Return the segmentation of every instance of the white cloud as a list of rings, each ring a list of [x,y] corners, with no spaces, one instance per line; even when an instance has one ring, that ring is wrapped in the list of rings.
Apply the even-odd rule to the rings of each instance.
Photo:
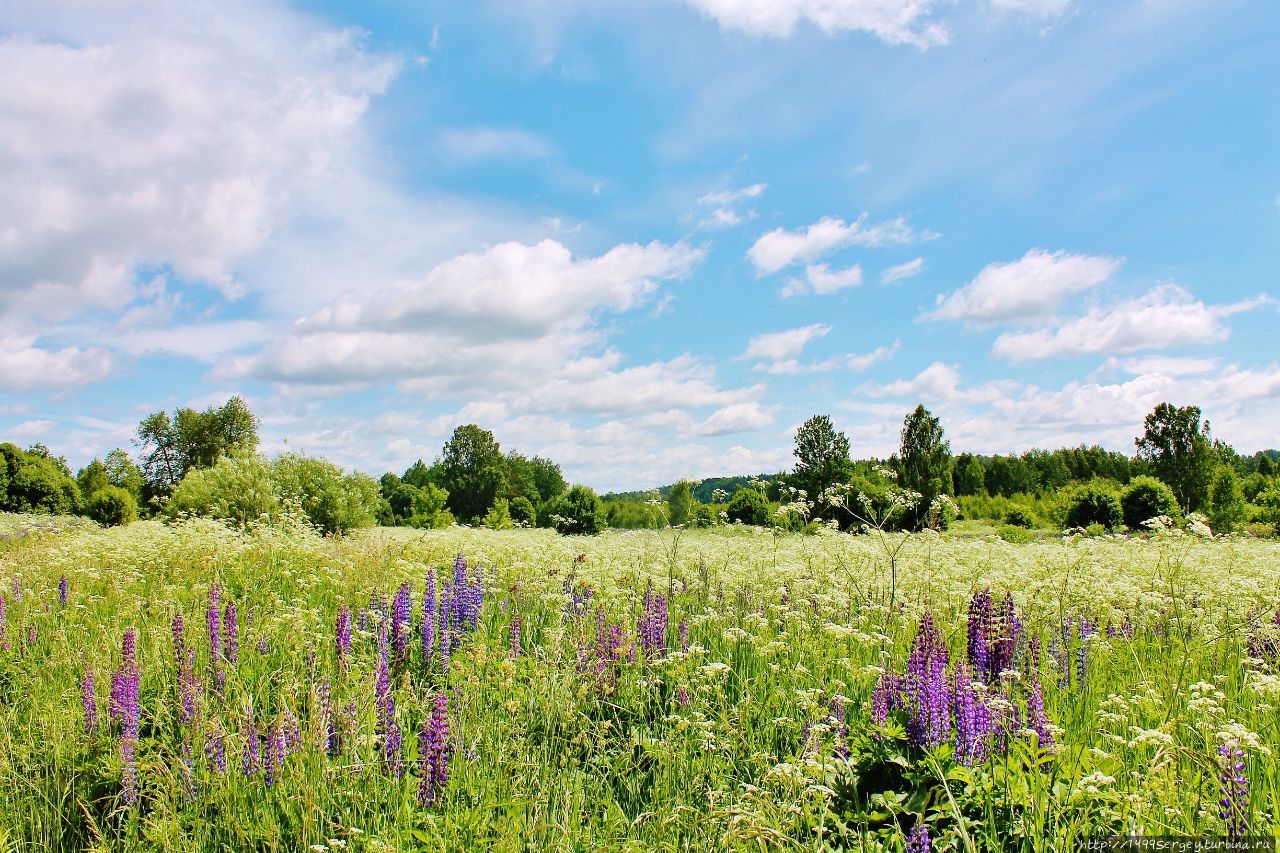
[[[1111,357],[1103,369],[1118,367],[1131,375],[1158,374],[1173,377],[1204,375],[1218,370],[1221,364],[1221,357],[1187,357],[1152,356],[1120,360]]]
[[[935,233],[926,231],[918,235],[903,216],[867,227],[868,214],[864,213],[850,224],[836,217],[826,217],[804,228],[790,231],[782,228],[775,229],[759,237],[748,251],[748,256],[760,275],[770,274],[799,261],[810,262],[836,250],[850,246],[876,247],[889,244],[903,244],[936,237]]]
[[[949,35],[942,25],[929,19],[933,4],[930,0],[685,0],[693,7],[716,20],[722,28],[739,30],[750,35],[784,38],[791,35],[800,21],[806,21],[828,34],[846,31],[865,31],[892,45],[907,44],[922,48],[946,43]]]
[[[895,341],[892,345],[882,346],[868,353],[854,353],[837,356],[813,362],[802,362],[795,358],[784,359],[755,365],[754,370],[776,375],[793,375],[826,372],[841,369],[856,371],[864,371],[875,365],[890,359],[896,354],[900,347],[900,341]]]
[[[756,431],[772,424],[775,418],[772,409],[754,401],[729,405],[714,412],[692,430],[695,435],[704,436],[718,436]]]
[[[33,419],[24,421],[14,426],[4,429],[4,435],[13,438],[31,438],[39,440],[43,440],[56,425],[55,421],[44,419]]]
[[[443,131],[440,135],[440,141],[445,154],[451,161],[459,163],[474,163],[486,160],[520,160],[543,159],[552,155],[552,148],[548,141],[540,135],[521,128],[477,127],[473,128],[455,128]]]
[[[115,363],[115,357],[106,349],[69,347],[54,350],[38,347],[34,338],[15,338],[0,342],[0,389],[13,392],[47,389],[60,389],[74,387],[101,381],[111,374]]]
[[[742,200],[760,198],[767,188],[767,183],[757,183],[738,189],[718,191],[708,193],[699,198],[700,203],[713,206],[723,206],[732,204]]]
[[[699,227],[710,229],[732,227],[755,218],[757,214],[754,208],[742,210],[742,203],[762,196],[768,185],[764,183],[757,183],[741,188],[710,192],[698,198],[700,204],[714,207],[710,217],[702,220]]]
[[[792,277],[787,280],[780,292],[780,296],[787,297],[808,293],[827,295],[848,288],[860,286],[863,280],[862,266],[856,264],[843,270],[831,270],[826,263],[806,266],[804,279]]]
[[[824,324],[814,324],[807,326],[784,331],[760,334],[750,340],[744,353],[738,358],[742,360],[755,359],[774,361],[797,357],[811,340],[825,336],[832,330],[831,326]]]
[[[970,283],[948,295],[939,295],[935,310],[924,315],[925,319],[979,322],[1006,322],[1050,318],[1068,295],[1095,287],[1109,279],[1121,263],[1118,259],[1102,256],[1075,255],[1060,251],[1052,253],[1033,248],[1017,261],[988,264]]]
[[[995,9],[1014,11],[1045,18],[1058,17],[1064,14],[1071,6],[1071,0],[991,0],[991,4]]]
[[[881,284],[891,284],[919,275],[925,268],[925,261],[921,256],[913,260],[887,268],[881,273],[880,280]]]
[[[1224,319],[1272,302],[1265,296],[1228,304],[1209,306],[1197,300],[1186,290],[1175,285],[1167,284],[1156,287],[1145,295],[1104,308],[1093,308],[1086,315],[1071,320],[1052,330],[1043,329],[1022,333],[1005,333],[996,339],[992,352],[999,357],[1016,362],[1077,355],[1123,353],[1146,349],[1166,349],[1180,346],[1212,343],[1226,340],[1231,332]]]

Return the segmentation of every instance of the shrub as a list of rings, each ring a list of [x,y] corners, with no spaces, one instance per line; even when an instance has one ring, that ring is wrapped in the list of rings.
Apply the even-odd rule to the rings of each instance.
[[[558,497],[552,502],[550,517],[555,528],[561,535],[596,535],[604,529],[606,524],[603,504],[594,491],[589,487],[580,484],[574,486],[566,493]]]
[[[1006,524],[997,529],[997,535],[1003,540],[1012,544],[1024,544],[1032,541],[1033,537],[1031,533],[1026,529],[1028,525],[1022,525]]]
[[[510,511],[509,501],[505,498],[498,498],[482,519],[482,523],[484,527],[495,530],[511,529],[514,525]]]
[[[735,492],[725,509],[730,522],[756,526],[766,526],[769,521],[770,512],[768,504],[764,496],[754,488],[744,487]]]
[[[170,516],[185,513],[204,515],[242,526],[263,517],[274,518],[280,513],[280,504],[272,479],[272,469],[268,462],[257,454],[237,453],[221,457],[214,466],[204,469],[193,469],[186,474],[175,490],[165,509]]]
[[[1245,502],[1240,480],[1233,468],[1223,465],[1215,474],[1211,484],[1210,493],[1209,520],[1211,529],[1216,533],[1229,533],[1238,528],[1245,519]]]
[[[367,475],[357,472],[347,473],[339,466],[323,458],[296,454],[283,454],[275,459],[271,467],[271,480],[278,499],[297,501],[310,522],[326,533],[344,533],[355,529],[374,526],[380,499],[379,484]]]
[[[1066,518],[1066,527],[1087,528],[1091,525],[1098,525],[1108,530],[1118,527],[1123,521],[1123,512],[1120,501],[1113,491],[1100,484],[1088,483],[1076,490],[1068,500]]]
[[[1177,502],[1170,487],[1158,479],[1150,476],[1140,476],[1133,479],[1123,493],[1121,501],[1122,505],[1123,523],[1133,531],[1144,530],[1143,523],[1159,516],[1166,516],[1175,520],[1180,514]]]
[[[1029,529],[1035,527],[1035,522],[1031,514],[1021,507],[1017,506],[1011,506],[1005,514],[1004,519],[1005,525],[1020,528]]]
[[[1257,521],[1271,525],[1276,532],[1280,534],[1280,486],[1272,486],[1259,494],[1256,502],[1259,508],[1259,512],[1257,516]]]
[[[84,507],[84,514],[101,524],[107,526],[125,525],[137,519],[137,504],[133,495],[122,487],[108,485],[99,489],[89,498]]]
[[[510,517],[513,522],[530,526],[534,526],[536,522],[536,511],[532,502],[528,497],[521,495],[512,499],[509,504]]]
[[[408,517],[404,520],[407,526],[425,529],[444,529],[455,523],[455,517],[446,507],[449,496],[447,490],[426,481],[421,488],[405,484],[400,487],[411,490]]]
[[[68,514],[74,511],[80,499],[79,487],[61,460],[51,456],[43,446],[37,445],[25,451],[12,444],[0,444],[0,511]]]

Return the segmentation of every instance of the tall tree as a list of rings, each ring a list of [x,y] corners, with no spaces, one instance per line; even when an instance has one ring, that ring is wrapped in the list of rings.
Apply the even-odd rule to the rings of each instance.
[[[985,493],[985,470],[980,460],[975,455],[964,453],[957,457],[953,473],[953,481],[956,495],[976,495]]]
[[[830,517],[834,509],[822,501],[822,493],[834,484],[850,482],[855,469],[849,455],[849,442],[844,433],[835,429],[829,417],[825,415],[815,415],[806,421],[797,432],[794,453],[797,461],[789,478],[792,487],[805,491],[808,500],[814,502],[814,517]]]
[[[1170,486],[1183,509],[1188,512],[1203,510],[1208,504],[1211,480],[1219,460],[1210,435],[1209,422],[1201,420],[1201,409],[1197,406],[1176,407],[1168,403],[1161,403],[1144,419],[1144,435],[1135,439],[1138,457],[1150,465],[1154,475]]]
[[[131,494],[137,504],[141,502],[144,479],[142,472],[123,448],[116,448],[107,454],[104,460],[106,472],[111,484],[123,489]]]
[[[507,465],[499,445],[491,432],[472,423],[456,428],[450,440],[444,445],[440,461],[440,483],[449,493],[448,508],[458,518],[464,521],[472,521],[483,517],[506,488]]]
[[[918,405],[915,410],[906,416],[901,433],[899,462],[902,486],[921,494],[916,516],[922,520],[936,496],[947,492],[951,481],[951,456],[949,442],[945,440],[940,419],[934,416],[922,405]]]
[[[693,495],[693,484],[687,480],[679,480],[672,486],[667,498],[668,510],[668,522],[673,527],[687,525],[693,520],[695,511],[695,501]]]
[[[529,473],[542,501],[548,501],[568,491],[568,484],[563,475],[560,465],[548,458],[535,455],[528,460]]]

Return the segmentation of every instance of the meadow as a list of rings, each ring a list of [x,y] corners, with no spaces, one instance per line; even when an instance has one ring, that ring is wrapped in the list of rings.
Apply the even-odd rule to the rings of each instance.
[[[1054,537],[1016,545],[993,536],[796,534],[749,528],[611,531],[597,537],[560,536],[549,530],[377,529],[334,539],[288,524],[237,531],[211,520],[147,521],[112,529],[34,521],[34,516],[0,516],[0,851],[143,850],[1064,850],[1085,836],[1125,834],[1280,837],[1280,676],[1277,672],[1280,542],[1169,531],[1149,536]]]

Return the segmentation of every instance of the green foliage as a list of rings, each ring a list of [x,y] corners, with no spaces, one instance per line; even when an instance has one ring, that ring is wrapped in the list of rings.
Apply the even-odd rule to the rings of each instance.
[[[1033,534],[1026,528],[1030,525],[1024,525],[1006,524],[1001,526],[997,530],[997,535],[1003,540],[1012,544],[1024,544],[1033,540]]]
[[[448,508],[455,516],[465,522],[481,519],[507,487],[507,462],[493,433],[474,424],[467,424],[456,428],[451,438],[443,447],[440,463],[439,483],[448,493]]]
[[[408,526],[423,529],[444,529],[455,523],[455,517],[447,508],[449,495],[447,491],[427,481],[423,488],[416,488],[404,483],[397,492],[397,496],[401,495],[403,490],[408,490],[410,501],[404,523]]]
[[[141,505],[143,495],[144,479],[141,471],[126,451],[120,448],[116,448],[107,454],[103,462],[110,484],[128,491],[134,498],[136,504]]]
[[[672,527],[688,525],[694,518],[696,510],[696,505],[693,496],[693,484],[686,480],[680,480],[673,485],[667,497],[667,508],[668,522]]]
[[[34,445],[25,451],[10,443],[0,444],[0,484],[4,487],[0,497],[0,511],[27,513],[47,513],[68,514],[74,512],[80,500],[80,492],[64,461],[54,457],[43,445]]]
[[[281,455],[274,460],[271,467],[272,484],[279,501],[296,501],[309,521],[325,533],[345,533],[355,529],[373,526],[380,499],[378,483],[361,472],[344,472],[341,467],[323,458],[290,453]]]
[[[1256,468],[1256,473],[1265,478],[1274,476],[1277,472],[1277,466],[1272,456],[1268,453],[1264,452],[1260,452],[1257,457]]]
[[[1010,507],[1006,512],[1003,520],[1006,525],[1029,529],[1035,527],[1035,520],[1029,511],[1020,506],[1015,506]]]
[[[563,535],[596,535],[605,529],[606,521],[603,505],[600,499],[590,487],[579,484],[569,489],[566,493],[553,500],[550,509],[550,517],[553,525],[557,532]]]
[[[514,528],[514,523],[510,511],[509,501],[505,498],[498,498],[482,520],[482,525],[488,529],[497,530],[504,530]]]
[[[836,484],[848,482],[855,470],[849,455],[849,441],[843,432],[836,431],[829,417],[824,415],[816,415],[805,422],[796,433],[794,454],[797,461],[788,480],[789,485],[804,492],[810,502],[814,502],[814,516],[827,517],[833,513],[832,508],[821,500],[822,493]],[[735,496],[744,490],[740,489]]]
[[[181,480],[166,505],[166,512],[171,518],[184,514],[207,516],[243,527],[264,518],[273,519],[280,513],[280,503],[272,478],[272,466],[260,456],[250,453],[237,453],[223,456],[210,468],[192,470]]]
[[[665,514],[660,507],[643,498],[625,498],[613,495],[603,500],[608,527],[624,529],[658,529],[665,525]],[[539,524],[545,526],[550,526],[550,522],[540,509],[539,514]]]
[[[1220,458],[1213,445],[1208,421],[1201,422],[1201,409],[1197,406],[1176,407],[1168,403],[1160,403],[1144,420],[1144,435],[1135,440],[1138,457],[1149,465],[1156,476],[1171,487],[1176,499],[1186,512],[1199,511],[1207,506],[1212,476]]]
[[[94,492],[84,504],[84,515],[105,526],[117,526],[132,523],[137,517],[137,505],[133,495],[124,489],[113,485],[106,485]]]
[[[1074,490],[1067,500],[1066,526],[1074,528],[1087,528],[1091,525],[1099,525],[1107,531],[1120,526],[1123,522],[1123,512],[1119,498],[1113,489],[1101,483],[1087,483]]]
[[[440,469],[436,466],[429,467],[419,458],[404,473],[400,479],[406,484],[420,489],[429,484],[439,485]]]
[[[743,487],[733,494],[726,508],[726,513],[730,523],[741,524],[761,527],[768,526],[770,521],[770,509],[768,501],[759,490],[749,487]]]
[[[536,525],[537,519],[535,505],[528,497],[518,496],[510,501],[509,506],[510,516],[513,522],[531,527]]]
[[[1245,519],[1245,500],[1239,477],[1233,467],[1223,465],[1216,471],[1211,485],[1209,511],[1208,516],[1211,529],[1216,533],[1229,533],[1238,529]]]
[[[909,514],[914,527],[928,526],[945,529],[947,522],[945,511],[940,511],[934,503],[935,499],[951,490],[951,456],[949,443],[945,439],[940,419],[934,416],[922,404],[905,417],[902,429],[898,462],[901,486],[922,496]]]
[[[1280,534],[1280,485],[1274,485],[1259,494],[1256,503],[1260,510],[1257,517],[1258,522],[1272,525],[1276,533]]]
[[[144,494],[149,499],[162,500],[171,494],[190,470],[212,467],[222,456],[255,452],[258,444],[258,421],[241,397],[231,397],[221,408],[209,407],[203,411],[186,408],[178,408],[172,417],[164,411],[149,414],[140,422],[135,435],[135,443],[139,449],[139,466],[144,479]]]
[[[81,496],[86,499],[111,484],[106,468],[100,459],[95,458],[77,473],[76,480]]]
[[[1133,532],[1145,531],[1144,522],[1162,515],[1173,519],[1179,518],[1180,513],[1177,501],[1171,489],[1162,481],[1153,477],[1144,475],[1132,479],[1121,496],[1123,523]]]
[[[527,460],[527,470],[537,491],[540,500],[544,501],[552,499],[565,493],[568,487],[559,464],[545,457],[535,456]]]
[[[954,494],[958,496],[965,496],[985,494],[985,478],[986,472],[980,460],[971,454],[964,453],[957,456],[953,472]]]

